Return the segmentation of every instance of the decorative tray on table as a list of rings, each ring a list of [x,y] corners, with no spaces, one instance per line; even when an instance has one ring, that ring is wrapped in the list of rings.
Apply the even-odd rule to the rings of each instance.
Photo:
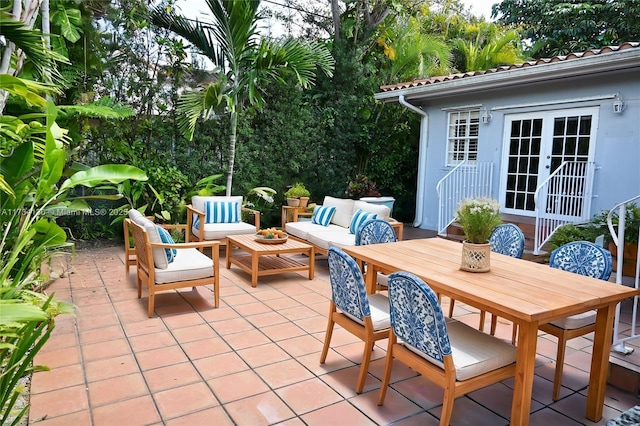
[[[255,236],[255,240],[260,243],[267,244],[281,244],[286,242],[288,238],[288,234],[284,231],[273,228],[270,228],[259,231]]]

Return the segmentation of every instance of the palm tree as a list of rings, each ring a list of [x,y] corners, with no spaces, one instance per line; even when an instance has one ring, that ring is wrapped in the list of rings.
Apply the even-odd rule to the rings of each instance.
[[[227,195],[231,194],[237,138],[237,122],[239,110],[247,103],[259,107],[264,103],[259,88],[269,81],[283,81],[286,75],[294,75],[298,85],[306,88],[315,83],[316,67],[331,77],[334,61],[327,48],[320,43],[306,45],[292,39],[268,40],[260,37],[257,24],[259,20],[258,11],[260,0],[205,0],[215,21],[211,23],[192,22],[182,16],[169,14],[166,9],[159,7],[152,11],[152,20],[154,24],[172,31],[191,43],[212,61],[218,72],[218,79],[203,89],[185,93],[178,104],[178,111],[185,114],[180,124],[182,130],[191,140],[198,119],[204,112],[209,116],[224,108],[230,115],[230,145],[226,191]]]
[[[515,30],[505,30],[495,24],[482,21],[477,24],[468,24],[465,36],[454,40],[455,54],[458,60],[456,64],[461,71],[466,72],[491,69],[501,65],[509,65],[523,62],[526,58],[522,51],[519,33]]]

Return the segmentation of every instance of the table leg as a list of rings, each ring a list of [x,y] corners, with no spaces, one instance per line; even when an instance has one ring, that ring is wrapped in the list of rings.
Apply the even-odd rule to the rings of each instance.
[[[510,425],[523,425],[524,426],[529,424],[529,419],[534,375],[536,352],[538,326],[537,322],[526,322],[518,324],[518,338],[516,367]]]
[[[377,282],[377,270],[373,264],[367,264],[365,275],[365,285],[368,294],[373,294],[376,292]]]
[[[256,251],[252,253],[251,270],[252,268],[251,277],[251,281],[252,287],[256,287],[258,279],[258,275],[259,257]]]
[[[315,269],[315,249],[312,245],[309,252],[309,280],[313,280],[314,279]]]
[[[226,250],[226,268],[229,269],[230,269],[231,263],[231,253],[233,249],[233,245],[229,242],[227,242]]]
[[[609,356],[611,348],[613,335],[613,324],[615,313],[615,303],[614,303],[598,309],[597,313],[589,381],[587,400],[586,416],[590,421],[598,422],[602,418],[604,401],[606,389],[606,382],[609,360]]]

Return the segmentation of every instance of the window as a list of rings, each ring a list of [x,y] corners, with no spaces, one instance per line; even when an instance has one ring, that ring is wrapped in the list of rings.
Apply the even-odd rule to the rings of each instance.
[[[479,119],[480,111],[479,110],[455,111],[449,113],[447,157],[447,166],[454,166],[465,160],[472,162],[477,161],[478,143]]]

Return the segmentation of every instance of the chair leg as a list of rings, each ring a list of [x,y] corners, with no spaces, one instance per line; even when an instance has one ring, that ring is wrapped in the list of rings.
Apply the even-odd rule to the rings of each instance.
[[[512,326],[512,339],[511,341],[514,346],[516,343],[517,334],[518,326],[516,323],[513,323]]]
[[[327,329],[325,333],[325,338],[323,348],[320,359],[321,364],[325,363],[332,336],[333,329],[335,323],[333,319],[333,315],[335,312],[335,306],[332,301],[330,304],[330,313],[329,313]]]
[[[491,314],[491,320],[490,333],[491,335],[495,335],[496,330],[497,326],[497,316],[493,314]]]
[[[486,317],[486,311],[482,310],[480,312],[479,327],[479,331],[483,331],[484,329],[484,325]]]
[[[154,309],[155,296],[152,291],[149,291],[148,300],[148,317],[151,318],[153,317]]]
[[[455,299],[450,299],[449,312],[448,316],[450,317],[448,318],[452,318],[454,309],[455,301]]]
[[[562,382],[564,360],[567,340],[566,335],[563,331],[558,338],[558,348],[556,360],[556,365],[554,377],[553,395],[552,396],[554,401],[558,401]]]
[[[374,341],[365,341],[362,360],[359,374],[356,389],[357,395],[362,393],[368,372]]]
[[[454,388],[449,386],[444,389],[443,406],[439,426],[449,426],[451,418],[455,399],[455,395]]]
[[[392,369],[393,357],[393,346],[396,341],[396,338],[392,331],[388,340],[388,344],[387,353],[385,359],[385,367],[384,371],[380,390],[379,394],[378,405],[379,406],[383,405],[390,379]]]

